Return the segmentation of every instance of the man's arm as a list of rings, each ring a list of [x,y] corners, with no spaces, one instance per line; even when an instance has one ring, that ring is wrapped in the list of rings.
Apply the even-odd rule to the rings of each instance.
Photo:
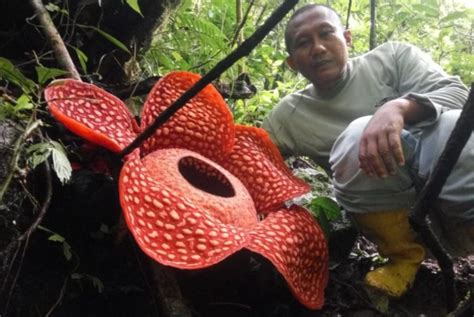
[[[398,98],[385,103],[373,116],[365,130],[361,140],[359,151],[360,168],[370,176],[386,177],[390,174],[394,174],[396,170],[396,165],[402,166],[405,162],[400,136],[402,130],[405,124],[412,125],[422,121],[433,114],[433,110],[419,105],[414,100],[402,98]]]
[[[467,99],[468,90],[457,77],[449,76],[438,65],[416,48],[412,46],[394,43],[395,48],[394,61],[398,75],[398,90],[402,97],[390,101],[381,106],[367,126],[361,140],[359,153],[360,167],[370,176],[386,177],[396,172],[396,165],[401,165],[405,163],[400,137],[401,132],[405,125],[422,127],[431,124],[437,120],[442,112],[448,109],[461,108]]]
[[[451,76],[445,73],[441,67],[437,64],[426,54],[414,46],[399,44],[395,61],[398,66],[397,70],[399,75],[398,85],[398,89],[402,97],[414,100],[419,106],[434,109],[434,116],[428,116],[410,124],[421,128],[438,120],[440,114],[446,110],[462,108],[466,101],[468,96],[468,89],[462,82],[458,76]]]

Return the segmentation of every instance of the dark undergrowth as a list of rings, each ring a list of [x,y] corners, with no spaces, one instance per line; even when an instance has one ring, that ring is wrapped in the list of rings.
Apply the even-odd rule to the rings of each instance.
[[[54,200],[41,226],[30,238],[26,247],[24,242],[11,249],[2,269],[2,286],[0,300],[0,316],[167,316],[162,309],[160,295],[151,268],[152,263],[141,252],[121,224],[116,185],[111,177],[82,169],[75,172],[71,183],[63,188],[59,183],[54,185]],[[199,270],[170,270],[179,284],[183,301],[196,317],[233,316],[245,317],[366,316],[446,316],[444,290],[441,273],[435,262],[431,260],[425,262],[418,275],[413,288],[401,299],[391,300],[366,288],[362,282],[364,274],[380,261],[374,247],[363,238],[358,238],[349,255],[332,261],[330,275],[325,304],[321,310],[314,311],[306,309],[298,303],[290,293],[284,280],[266,260],[248,251],[239,252],[213,267]],[[456,259],[456,285],[461,299],[467,296],[474,277],[474,257]],[[458,316],[472,316],[472,307],[459,311]],[[336,254],[337,244],[332,243],[331,249]]]

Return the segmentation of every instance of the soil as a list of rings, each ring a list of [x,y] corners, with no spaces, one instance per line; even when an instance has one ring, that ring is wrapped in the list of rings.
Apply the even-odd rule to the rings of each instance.
[[[164,268],[151,262],[138,248],[121,223],[116,185],[110,176],[81,169],[74,173],[73,181],[65,187],[55,183],[53,202],[42,224],[42,229],[37,229],[26,246],[24,242],[11,250],[2,261],[7,264],[1,267],[0,316],[180,316],[179,312],[164,311],[164,306],[169,297],[164,296],[156,281],[167,282],[156,277],[156,268]],[[241,251],[215,266],[200,270],[180,270],[169,268],[165,272],[176,279],[182,296],[181,303],[190,309],[193,317],[235,316],[242,317],[369,316],[446,316],[446,301],[442,273],[434,260],[428,260],[424,262],[412,289],[400,299],[394,300],[373,292],[365,287],[363,281],[364,274],[381,261],[373,245],[362,237],[358,237],[349,253],[338,251],[339,242],[331,241],[331,262],[330,277],[326,292],[325,306],[320,310],[308,310],[295,300],[281,276],[266,259],[247,251]],[[456,286],[460,301],[472,292],[474,277],[474,256],[455,259]],[[474,311],[471,303],[458,308],[457,316],[472,316]],[[171,293],[171,300],[177,301],[178,293]]]

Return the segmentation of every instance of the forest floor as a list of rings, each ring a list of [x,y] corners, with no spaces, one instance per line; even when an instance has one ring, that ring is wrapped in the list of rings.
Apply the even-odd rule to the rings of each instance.
[[[11,255],[16,253],[16,261],[4,261],[0,272],[0,317],[61,316],[167,316],[162,309],[163,294],[157,289],[151,261],[142,254],[131,237],[118,229],[120,211],[114,182],[108,177],[83,172],[70,185],[63,187],[56,183],[54,198],[40,229],[32,235],[25,253],[23,248],[12,250]],[[330,316],[446,316],[445,290],[441,271],[434,260],[425,260],[412,288],[403,298],[393,300],[374,292],[364,286],[363,277],[374,265],[380,264],[381,260],[373,245],[364,238],[358,237],[349,254],[336,260],[332,257],[329,282],[325,292],[325,304],[321,310],[308,310],[295,300],[282,277],[267,260],[249,251],[240,251],[218,264],[206,269],[196,270],[167,269],[177,280],[182,296],[182,301],[191,311],[194,317],[295,317]],[[474,287],[474,255],[467,258],[455,259],[456,286],[460,302]],[[453,316],[472,316],[474,311],[472,306]],[[337,254],[338,244],[333,244],[332,249]],[[7,231],[3,230],[0,239],[4,238]]]

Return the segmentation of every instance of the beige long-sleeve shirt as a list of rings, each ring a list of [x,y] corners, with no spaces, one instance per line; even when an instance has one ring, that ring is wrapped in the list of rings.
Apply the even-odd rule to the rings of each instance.
[[[284,156],[292,155],[309,157],[328,172],[330,168],[328,161],[332,146],[339,134],[347,127],[350,122],[359,117],[373,114],[383,102],[397,97],[408,96],[417,100],[418,104],[434,109],[430,117],[415,126],[420,128],[431,124],[436,121],[444,110],[449,109],[462,108],[467,98],[468,90],[458,77],[449,76],[428,56],[412,45],[395,42],[388,42],[363,55],[349,60],[344,76],[332,91],[318,92],[312,84],[303,89],[283,98],[264,120],[263,125]]]

